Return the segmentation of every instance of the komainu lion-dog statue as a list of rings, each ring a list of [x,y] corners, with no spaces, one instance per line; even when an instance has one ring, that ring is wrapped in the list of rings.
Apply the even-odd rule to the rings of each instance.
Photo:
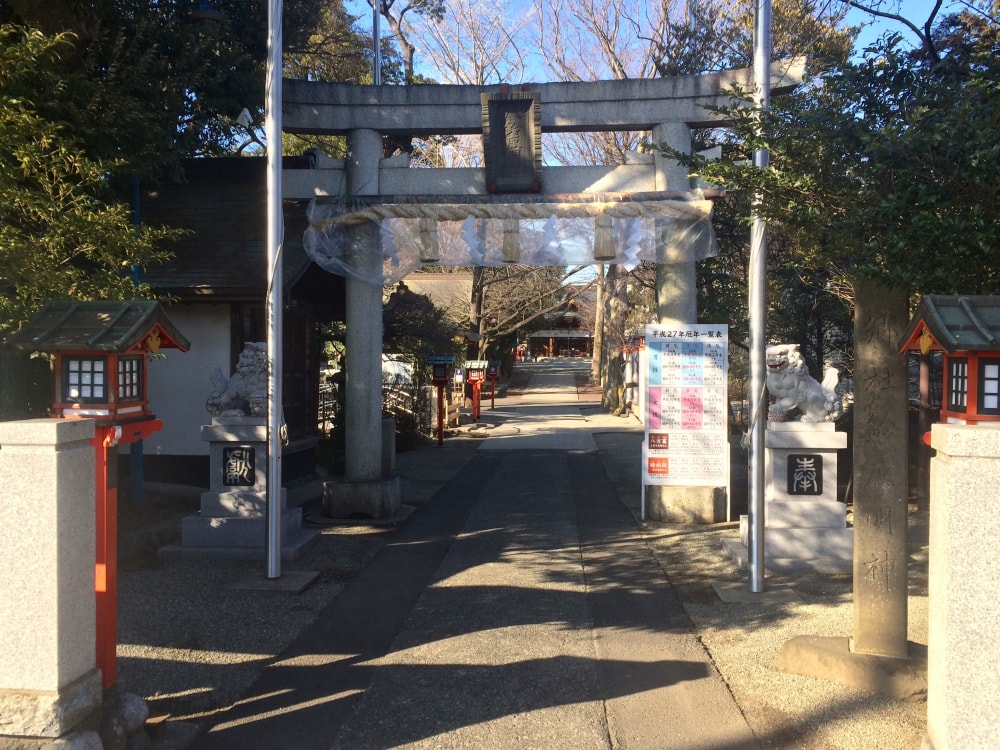
[[[770,409],[786,413],[796,408],[801,412],[800,422],[833,422],[843,414],[842,400],[836,393],[840,375],[835,367],[827,366],[822,384],[814,379],[809,373],[797,344],[778,344],[766,348],[766,364],[767,368],[766,383],[768,391],[777,400]]]
[[[219,366],[213,368],[211,375],[213,389],[206,401],[206,410],[214,416],[266,416],[266,406],[268,371],[267,343],[259,342],[247,342],[239,356],[235,373],[227,379]]]

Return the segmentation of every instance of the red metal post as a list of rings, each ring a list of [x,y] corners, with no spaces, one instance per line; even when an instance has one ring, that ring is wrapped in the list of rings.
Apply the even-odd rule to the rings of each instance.
[[[96,531],[95,587],[96,597],[96,662],[102,674],[102,686],[106,689],[114,685],[116,681],[117,609],[117,488],[116,453],[112,448],[117,445],[118,427],[98,425],[93,442],[95,449],[95,509]]]
[[[114,425],[96,425],[92,443],[95,449],[95,502],[96,540],[95,570],[96,622],[96,663],[102,674],[102,686],[106,689],[116,684],[117,674],[116,662],[117,632],[118,491],[117,484],[117,446],[148,438],[152,433],[161,429],[163,424],[161,420],[147,420],[122,426]]]

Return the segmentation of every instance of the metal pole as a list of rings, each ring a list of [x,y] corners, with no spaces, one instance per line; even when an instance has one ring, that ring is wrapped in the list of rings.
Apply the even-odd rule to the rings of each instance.
[[[283,223],[281,182],[282,16],[282,0],[269,0],[265,117],[265,133],[267,148],[267,347],[268,351],[267,422],[268,451],[267,474],[267,530],[266,541],[267,579],[279,578],[281,574],[281,520],[282,474],[281,470],[282,392],[282,333],[283,267],[282,257]]]
[[[380,37],[380,15],[378,7],[380,0],[372,0],[373,18],[372,22],[373,26],[372,34],[373,36],[373,85],[377,86],[381,85],[381,60]]]
[[[765,547],[764,532],[764,454],[766,407],[765,385],[767,236],[766,223],[757,210],[761,197],[755,195],[752,220],[748,299],[750,364],[749,404],[750,433],[749,438],[749,527],[748,544],[749,584],[751,592],[759,593],[764,590]],[[754,74],[756,85],[755,106],[762,111],[768,109],[770,96],[771,0],[757,0],[754,45]],[[767,149],[756,149],[754,156],[755,167],[763,169],[768,165],[769,153]]]

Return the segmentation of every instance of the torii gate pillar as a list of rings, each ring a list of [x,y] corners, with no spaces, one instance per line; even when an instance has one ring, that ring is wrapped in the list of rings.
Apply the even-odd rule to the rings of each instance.
[[[678,222],[663,223],[657,226],[656,298],[659,324],[686,324],[697,323],[697,286],[696,263],[690,253],[690,247],[681,241],[676,233],[683,230],[683,224],[678,228]],[[655,486],[645,487],[647,515],[652,519],[669,522],[712,523],[726,519],[727,497],[725,488],[686,486]],[[678,162],[665,157],[657,149],[654,154],[656,190],[690,191],[690,183],[687,168]],[[691,150],[691,133],[686,123],[661,123],[652,129],[653,144],[664,144],[676,151],[689,154]],[[689,247],[687,253],[680,251],[681,247]]]
[[[383,477],[382,444],[382,284],[372,280],[382,279],[382,258],[378,226],[371,222],[350,229],[347,261],[355,273],[347,275],[345,281],[346,302],[345,423],[347,437],[345,451],[345,482],[331,484],[324,499],[327,511],[331,516],[340,517],[361,514],[376,518],[389,517],[400,509],[399,477]],[[379,195],[379,168],[383,150],[381,133],[368,129],[355,129],[347,134],[348,158],[346,162],[347,195]]]
[[[657,239],[659,244],[657,249],[658,259],[656,267],[656,297],[659,323],[697,323],[696,266],[693,260],[677,261],[663,244],[663,230],[658,226]],[[689,191],[690,185],[687,168],[675,160],[667,159],[657,149],[654,153],[655,181],[657,191]],[[651,134],[654,146],[662,143],[677,151],[690,154],[691,150],[691,131],[685,123],[665,123],[655,126]]]

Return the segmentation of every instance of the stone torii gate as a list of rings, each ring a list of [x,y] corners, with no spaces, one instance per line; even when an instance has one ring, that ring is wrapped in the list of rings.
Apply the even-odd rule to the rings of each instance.
[[[657,262],[657,304],[660,323],[696,323],[695,261],[710,254],[669,239],[672,230],[660,231],[669,220],[709,224],[711,209],[692,192],[686,168],[658,153],[631,155],[626,164],[613,166],[543,167],[539,148],[526,157],[508,147],[501,157],[535,171],[529,186],[508,188],[490,160],[490,144],[485,144],[487,164],[482,168],[410,168],[409,154],[383,159],[383,137],[408,138],[442,135],[489,134],[489,100],[529,100],[535,106],[527,115],[522,105],[515,115],[530,119],[530,135],[537,140],[542,132],[652,131],[652,141],[690,154],[692,128],[718,127],[726,123],[707,106],[731,104],[733,86],[750,91],[755,86],[750,68],[696,76],[569,83],[545,83],[519,87],[446,85],[372,86],[283,80],[283,130],[291,133],[347,136],[348,158],[341,160],[317,156],[314,169],[283,171],[283,197],[340,206],[316,220],[344,228],[339,271],[346,275],[346,427],[350,437],[346,450],[346,484],[337,489],[351,496],[346,505],[373,516],[391,515],[399,506],[398,483],[382,475],[381,401],[382,301],[383,263],[379,221],[405,216],[419,220],[420,254],[423,261],[436,261],[436,221],[466,217],[503,221],[503,261],[518,262],[517,221],[559,216],[593,216],[594,249],[589,262],[618,262],[621,248],[607,251],[612,223],[622,221],[622,204],[643,204],[653,225],[652,256]],[[771,91],[779,94],[801,83],[804,58],[772,64]]]

